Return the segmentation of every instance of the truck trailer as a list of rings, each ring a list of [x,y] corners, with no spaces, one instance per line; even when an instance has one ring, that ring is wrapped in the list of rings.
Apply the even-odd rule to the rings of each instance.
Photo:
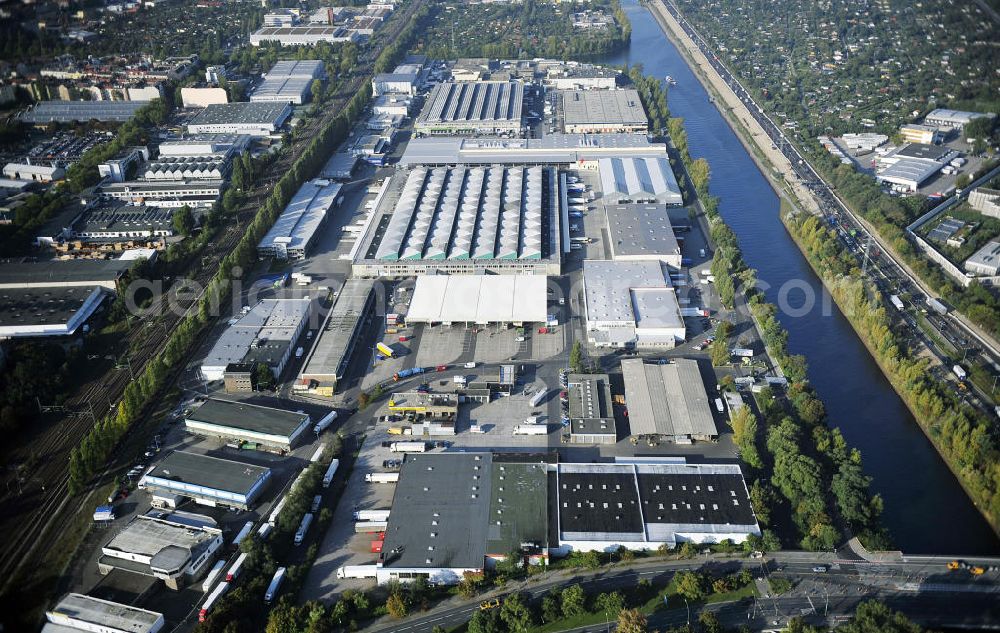
[[[286,575],[286,567],[279,567],[274,574],[265,594],[264,603],[269,605],[274,601]]]
[[[310,462],[313,463],[318,462],[326,448],[326,444],[320,444],[316,449],[310,458]]]
[[[897,295],[890,295],[890,302],[897,310],[902,311],[904,310],[904,304]]]
[[[303,517],[299,527],[294,537],[294,545],[301,545],[304,540],[313,521],[314,515],[311,513],[306,513]]]
[[[375,521],[382,522],[387,521],[391,510],[385,509],[381,510],[361,510],[353,512],[353,517],[355,521]]]
[[[325,488],[329,487],[339,467],[339,459],[333,459],[329,467],[324,475],[322,482],[322,486]]]
[[[228,569],[226,576],[226,582],[230,583],[239,577],[243,565],[247,558],[247,553],[241,553],[237,558],[233,565]]]
[[[225,560],[218,560],[206,575],[205,579],[202,584],[203,591],[208,592],[218,578],[226,564]]]
[[[952,369],[953,373],[962,381],[966,380],[967,376],[967,373],[961,365],[955,364]]]
[[[205,622],[208,616],[211,612],[215,604],[228,590],[230,586],[227,582],[220,582],[206,599],[199,611],[199,622]]]
[[[387,345],[379,341],[376,345],[376,350],[383,355],[388,358],[395,358],[395,351]]]
[[[546,397],[548,394],[548,389],[543,389],[536,393],[530,400],[530,406],[534,407],[539,405]]]
[[[412,442],[393,442],[390,447],[390,451],[396,453],[419,453],[426,452],[427,448],[427,444],[424,442],[410,441]]]
[[[332,411],[322,418],[313,428],[314,434],[319,435],[335,421],[337,417],[337,411]]]
[[[513,433],[515,435],[546,435],[548,432],[547,425],[543,424],[522,424],[514,426]]]
[[[387,527],[387,521],[360,521],[354,523],[354,530],[356,534],[369,533],[384,532]]]
[[[397,483],[399,479],[399,472],[395,473],[367,473],[364,480],[369,483]]]
[[[337,578],[342,579],[353,578],[357,579],[368,578],[375,578],[377,574],[377,565],[350,565],[341,567],[337,571]]]
[[[252,531],[254,525],[252,521],[247,521],[243,527],[233,540],[232,544],[235,548],[239,548],[239,547],[242,542]]]

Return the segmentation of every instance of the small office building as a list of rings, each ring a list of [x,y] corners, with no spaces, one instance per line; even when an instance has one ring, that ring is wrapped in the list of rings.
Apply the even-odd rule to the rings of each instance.
[[[169,507],[176,506],[176,498],[189,498],[202,505],[219,506],[248,510],[270,482],[271,470],[265,467],[183,451],[173,451],[142,477],[139,484],[153,495],[154,504]]]
[[[192,434],[218,438],[226,442],[282,452],[287,452],[295,445],[303,432],[309,427],[311,420],[308,414],[246,403],[215,399],[209,399],[185,416],[185,429]]]

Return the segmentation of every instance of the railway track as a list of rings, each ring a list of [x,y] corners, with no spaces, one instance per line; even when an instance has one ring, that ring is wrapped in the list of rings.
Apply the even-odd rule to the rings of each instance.
[[[90,428],[113,409],[134,375],[140,375],[147,362],[163,349],[170,333],[201,297],[185,302],[184,314],[176,314],[168,309],[161,309],[156,316],[138,319],[121,341],[132,367],[118,366],[86,386],[67,400],[63,417],[50,423],[48,430],[31,445],[30,453],[43,456],[29,482],[40,481],[41,487],[24,495],[8,496],[0,501],[0,514],[6,524],[0,526],[8,536],[0,545],[0,574],[5,579],[0,592],[6,591],[10,584],[36,553],[46,534],[66,510],[72,499],[68,494],[69,454]],[[299,142],[267,167],[267,171],[259,177],[256,191],[246,197],[220,235],[194,261],[191,279],[204,289],[216,272],[216,264],[235,247],[273,186],[301,156],[314,136],[340,114],[347,103],[370,78],[373,63],[381,49],[373,47],[359,57],[359,63],[350,80],[340,85],[321,116],[308,120],[297,133]],[[379,44],[394,42],[423,2],[414,0],[385,25],[393,30],[383,32],[378,39]],[[99,482],[129,457],[116,452],[108,461],[107,469],[95,479]],[[186,365],[197,348],[195,344],[183,363],[174,369],[175,375]],[[75,512],[86,510],[82,506],[89,495],[78,496]],[[156,307],[168,306],[168,297],[160,297]],[[166,294],[176,293],[179,281]]]

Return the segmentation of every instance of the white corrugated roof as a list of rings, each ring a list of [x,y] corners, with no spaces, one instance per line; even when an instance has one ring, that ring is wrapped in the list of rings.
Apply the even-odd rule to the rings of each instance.
[[[457,275],[443,276],[426,275],[417,277],[412,300],[406,317],[408,322],[544,322],[546,318],[546,277],[529,275]]]

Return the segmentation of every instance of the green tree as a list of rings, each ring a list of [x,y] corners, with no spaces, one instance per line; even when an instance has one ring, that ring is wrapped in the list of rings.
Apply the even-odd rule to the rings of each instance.
[[[274,374],[268,365],[262,362],[259,362],[254,365],[253,371],[253,375],[255,387],[258,391],[272,390],[274,386],[275,380]]]
[[[569,358],[570,367],[574,373],[584,373],[583,363],[582,346],[579,340],[576,340],[572,345]]]
[[[526,633],[532,628],[534,619],[533,614],[529,606],[523,597],[518,593],[514,593],[509,595],[505,598],[500,610],[500,619],[506,624],[507,630],[511,633]]]
[[[409,611],[407,603],[401,591],[397,589],[396,591],[391,592],[386,601],[386,610],[391,617],[398,619],[405,617]]]
[[[763,468],[764,465],[757,448],[757,420],[750,407],[743,407],[735,412],[732,416],[731,423],[733,428],[734,442],[739,449],[741,458],[749,465],[755,468]]]
[[[700,573],[689,571],[682,571],[677,574],[675,578],[674,583],[678,595],[691,601],[697,601],[703,598],[706,592],[704,577]]]
[[[616,633],[648,633],[648,626],[646,618],[638,609],[623,610],[618,614]]]
[[[195,226],[195,219],[191,209],[188,205],[184,205],[173,212],[172,219],[172,225],[175,232],[184,236],[189,236],[192,232]]]
[[[615,618],[625,607],[625,598],[619,591],[613,591],[599,594],[595,599],[594,603],[596,611],[607,614],[610,618]]]
[[[560,604],[560,600],[551,591],[543,597],[541,604],[541,615],[543,622],[548,623],[554,622],[560,619],[562,615]]]
[[[563,615],[568,618],[580,615],[586,612],[586,594],[583,588],[580,584],[574,584],[563,589],[560,595],[560,604]]]
[[[503,625],[499,618],[499,611],[495,609],[481,610],[475,612],[470,620],[467,628],[469,633],[503,633]]]

